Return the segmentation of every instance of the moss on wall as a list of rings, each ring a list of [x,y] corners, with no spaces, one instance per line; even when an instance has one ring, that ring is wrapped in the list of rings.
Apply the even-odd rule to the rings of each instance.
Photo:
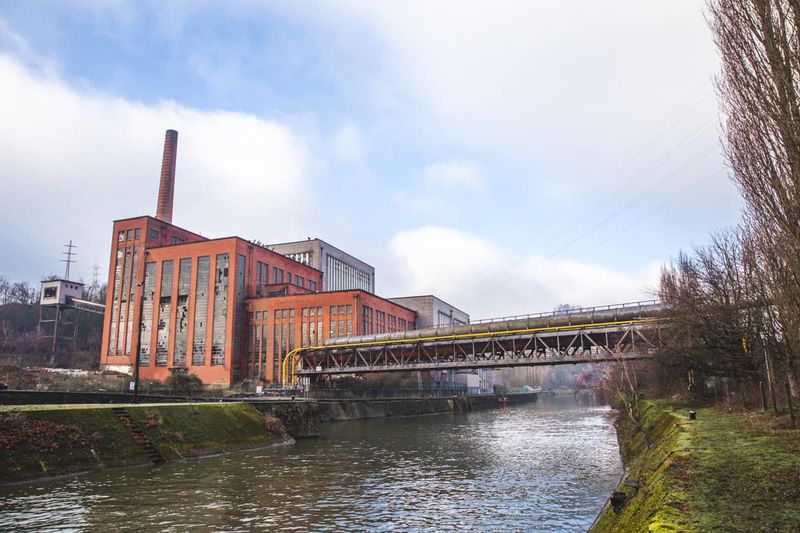
[[[590,531],[596,533],[655,531],[692,531],[696,529],[690,507],[688,471],[690,466],[688,447],[690,443],[691,427],[687,419],[645,401],[642,410],[641,422],[637,424],[628,418],[619,418],[617,425],[620,448],[626,468],[622,483],[617,490],[625,493],[627,500],[617,512],[608,503]]]
[[[150,460],[142,447],[110,406],[20,406],[0,410],[0,482],[9,482],[115,466],[147,464]],[[290,440],[279,420],[269,414],[264,415],[250,405],[243,403],[221,403],[217,404],[163,404],[122,406],[139,429],[166,459],[177,459],[263,446]]]
[[[769,414],[735,411],[719,408],[698,408],[696,421],[688,420],[688,408],[679,409],[666,402],[644,403],[641,427],[626,419],[618,422],[618,438],[626,467],[624,480],[619,489],[630,497],[617,513],[609,505],[603,510],[591,532],[683,531],[767,531],[792,532],[800,530],[800,430],[789,429],[785,416],[775,418]],[[638,490],[628,485],[638,484]]]

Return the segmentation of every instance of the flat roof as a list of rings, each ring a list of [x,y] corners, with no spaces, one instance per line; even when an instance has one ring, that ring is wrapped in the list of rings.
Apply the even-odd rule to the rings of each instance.
[[[58,282],[62,282],[75,284],[80,285],[85,285],[85,283],[77,281],[69,280],[61,278],[54,278],[56,279],[51,279],[43,280],[39,283]]]
[[[303,297],[311,297],[328,294],[339,293],[350,293],[355,292],[362,293],[375,298],[397,306],[412,312],[416,313],[415,310],[398,303],[361,289],[339,289],[341,290],[326,291],[322,291],[299,294],[271,296],[262,296],[246,298],[247,301],[264,299],[266,300],[278,298]]]
[[[316,237],[310,239],[270,244],[266,246],[282,246],[297,245],[316,242],[316,241],[354,259],[374,271],[374,266],[332,244],[320,238]]]
[[[469,316],[469,314],[458,307],[453,305],[434,295],[430,294],[422,294],[424,295],[404,296],[387,298],[390,300],[397,300],[417,298],[433,298]]]
[[[169,222],[164,221],[150,215],[140,215],[142,216],[130,217],[121,219],[117,219],[113,220],[113,223],[121,222],[125,222],[144,218],[153,220],[157,222],[186,232],[206,240],[211,240],[204,236],[187,229],[178,226]]]
[[[151,219],[202,238],[202,241],[187,242],[171,244],[146,246],[151,250],[169,248],[181,246],[194,245],[224,240],[235,239],[277,255],[294,262],[321,273],[321,271],[311,266],[293,259],[268,248],[267,245],[263,245],[257,244],[250,240],[237,236],[230,236],[214,238],[209,238],[164,221],[148,215],[114,220],[114,223],[146,218]]]

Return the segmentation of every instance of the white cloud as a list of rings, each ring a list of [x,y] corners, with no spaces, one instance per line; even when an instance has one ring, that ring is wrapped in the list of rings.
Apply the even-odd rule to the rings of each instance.
[[[600,265],[575,261],[553,260],[516,250],[508,250],[473,235],[456,229],[437,226],[427,226],[397,233],[388,245],[389,253],[384,268],[388,269],[387,293],[392,295],[432,293],[461,308],[476,318],[547,311],[562,303],[585,306],[609,304],[653,298],[650,292],[656,285],[660,265],[654,261],[640,272],[630,273],[615,271]]]
[[[342,85],[373,96],[372,103],[390,114],[397,125],[433,142],[452,141],[466,147],[534,163],[543,182],[537,192],[567,195],[602,180],[607,183],[656,180],[706,147],[718,148],[718,116],[711,77],[718,69],[718,59],[699,2],[642,2],[638,0],[568,3],[542,0],[478,1],[453,1],[353,2],[320,3],[313,14],[306,10],[295,17],[316,17],[317,24],[348,28],[361,41],[372,37],[379,66],[365,80],[345,79]],[[681,191],[689,181],[720,167],[722,159],[718,150],[674,179],[664,181],[663,187]],[[671,148],[690,137],[698,126],[708,127],[650,171],[649,166]],[[732,186],[722,177],[713,182],[712,194],[731,196]],[[634,155],[639,159],[623,171],[614,170]]]
[[[357,166],[362,166],[366,164],[366,151],[364,139],[358,127],[351,123],[347,123],[338,130],[332,137],[331,142],[334,156],[340,161]]]
[[[395,191],[392,195],[393,203],[402,209],[429,216],[435,216],[437,220],[454,218],[458,216],[458,204],[462,201],[485,189],[483,178],[479,169],[475,164],[457,159],[452,159],[431,164],[423,169],[421,178],[409,187]]]
[[[455,160],[433,163],[425,168],[423,173],[425,181],[429,184],[439,186],[461,188],[472,190],[481,190],[484,185],[483,178],[479,169],[473,164],[463,161]]]
[[[0,214],[0,226],[17,230],[0,238],[5,273],[11,276],[60,271],[59,255],[61,244],[72,237],[79,246],[78,272],[86,276],[96,259],[104,271],[107,264],[111,220],[154,213],[158,185],[164,129],[173,128],[179,131],[174,223],[215,238],[234,234],[267,242],[296,236],[295,219],[299,210],[313,217],[314,198],[307,174],[311,159],[302,139],[283,123],[242,113],[200,110],[168,102],[148,105],[70,85],[50,72],[43,73],[27,68],[10,55],[0,55],[0,176],[6,201]],[[28,239],[40,248],[25,262],[16,253],[29,245]]]

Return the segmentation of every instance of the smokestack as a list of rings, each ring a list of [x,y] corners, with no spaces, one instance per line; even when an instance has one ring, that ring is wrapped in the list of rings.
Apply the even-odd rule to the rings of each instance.
[[[172,218],[175,175],[178,131],[170,129],[166,131],[164,144],[160,182],[156,214],[156,218],[168,223],[172,223]]]

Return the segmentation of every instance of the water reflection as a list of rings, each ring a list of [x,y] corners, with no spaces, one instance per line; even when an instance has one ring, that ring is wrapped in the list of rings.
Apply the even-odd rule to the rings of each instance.
[[[622,472],[614,432],[604,407],[583,407],[570,396],[541,399],[537,404],[465,414],[350,422],[328,425],[320,439],[301,441],[291,446],[144,468],[121,469],[27,485],[0,488],[0,530],[37,531],[250,531],[254,530],[321,531],[586,531]]]

